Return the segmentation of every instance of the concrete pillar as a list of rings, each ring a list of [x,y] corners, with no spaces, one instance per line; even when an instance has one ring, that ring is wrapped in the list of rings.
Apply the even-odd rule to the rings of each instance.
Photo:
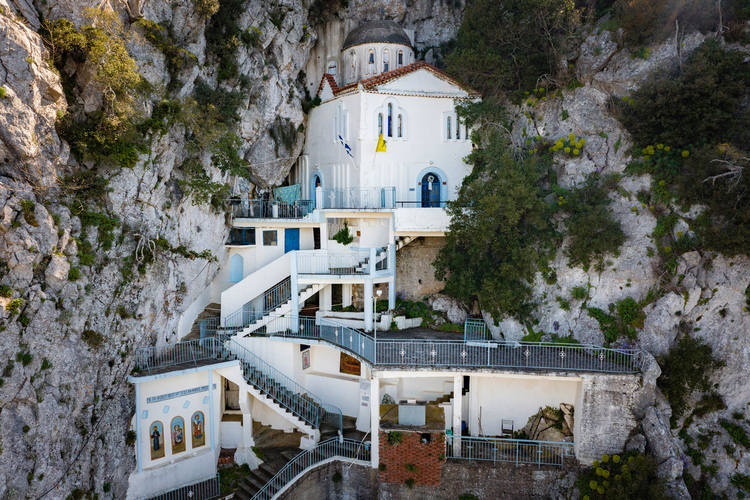
[[[141,393],[140,382],[136,381],[135,383],[136,401],[136,416],[135,420],[136,434],[136,447],[137,469],[138,473],[142,472],[142,445],[141,402]]]
[[[372,375],[370,392],[371,410],[371,455],[372,467],[377,469],[379,465],[379,427],[380,411],[379,388],[379,378],[377,378],[377,374],[373,373]]]
[[[320,226],[320,241],[321,249],[327,249],[328,236],[327,232],[328,230],[328,226],[327,221],[325,217],[323,217],[322,223]]]
[[[376,264],[377,252],[375,247],[370,247],[369,252],[370,250],[369,261],[370,264],[369,269],[369,274],[371,277],[375,277],[376,273]]]
[[[365,313],[364,317],[365,327],[365,331],[371,331],[373,326],[373,318],[374,314],[373,307],[373,279],[366,279],[364,285],[364,307]]]
[[[342,307],[349,307],[352,303],[352,284],[348,283],[344,283],[342,286]]]
[[[478,377],[472,375],[470,378],[470,387],[468,395],[469,397],[469,410],[468,421],[469,431],[471,436],[479,436],[479,416],[480,410],[478,394]]]
[[[323,201],[323,191],[322,187],[318,186],[315,190],[315,205],[317,209],[322,209],[324,208]]]
[[[332,285],[328,284],[323,287],[319,292],[319,307],[321,311],[330,311],[332,307]]]
[[[213,370],[208,370],[208,383],[209,403],[210,425],[211,451],[215,451],[215,443],[216,439],[215,432],[215,421],[217,416],[214,411],[213,374]]]
[[[460,456],[461,448],[460,439],[461,433],[462,413],[463,399],[462,395],[463,381],[463,375],[454,375],[454,393],[452,414],[453,414],[452,424],[453,440],[453,450],[454,456]]]
[[[299,288],[297,268],[297,251],[292,251],[290,258],[291,284],[291,315],[298,315],[300,310],[299,292]],[[296,321],[292,329],[295,333],[297,331]]]

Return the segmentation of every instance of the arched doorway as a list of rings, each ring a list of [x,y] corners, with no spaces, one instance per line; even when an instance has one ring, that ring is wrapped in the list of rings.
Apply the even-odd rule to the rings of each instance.
[[[230,282],[235,283],[242,281],[244,272],[243,269],[244,264],[244,260],[242,256],[238,254],[234,254],[230,260]]]
[[[321,207],[315,207],[316,201],[316,197],[317,187],[321,187],[321,189],[323,185],[322,178],[318,171],[317,171],[312,174],[310,181],[310,193],[309,197],[312,201],[313,207],[316,208],[323,208]]]
[[[440,199],[441,201],[440,191],[441,185],[440,178],[435,172],[428,172],[423,177],[421,181],[421,207],[440,207]]]

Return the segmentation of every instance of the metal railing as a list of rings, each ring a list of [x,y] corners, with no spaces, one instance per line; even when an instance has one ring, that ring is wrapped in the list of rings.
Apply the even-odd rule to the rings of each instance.
[[[386,188],[359,188],[337,189],[323,189],[322,198],[323,209],[393,209],[396,205],[395,199],[396,193],[396,187],[388,187]]]
[[[144,500],[206,500],[220,496],[220,477],[218,472],[216,475],[201,481],[188,483],[177,487],[170,490],[158,493],[150,497],[144,497]]]
[[[305,275],[365,275],[370,274],[370,264],[369,259],[370,253],[369,249],[354,250],[347,253],[332,253],[324,250],[318,251],[300,251],[296,252],[297,264],[297,273]]]
[[[329,404],[323,403],[321,399],[271,365],[261,359],[235,340],[224,334],[219,334],[223,344],[231,355],[240,361],[245,380],[256,388],[270,397],[279,405],[289,410],[315,428],[319,428],[322,423],[333,423],[339,430],[343,430],[343,414],[339,408]]]
[[[372,365],[381,366],[470,367],[541,370],[600,372],[613,373],[635,373],[640,370],[642,362],[641,351],[634,349],[612,349],[585,344],[538,343],[528,342],[468,342],[413,339],[383,340],[378,339],[376,343],[373,337],[332,319],[322,318],[316,323],[315,319],[290,315],[275,318],[269,323],[267,333],[285,337],[323,340],[358,355]]]
[[[475,318],[466,318],[464,325],[464,342],[480,342],[491,341],[492,337],[484,320]]]
[[[233,218],[270,218],[293,219],[303,218],[309,214],[314,210],[315,205],[313,200],[299,200],[292,202],[283,202],[271,200],[230,200]]]
[[[388,270],[388,249],[387,247],[377,251],[376,260],[376,271]]]
[[[222,359],[225,355],[223,346],[217,339],[211,338],[187,341],[174,344],[160,345],[136,349],[135,369],[150,371],[156,369],[188,363],[196,365],[199,361],[211,359]]]
[[[291,299],[291,277],[287,277],[276,285],[254,299],[245,304],[239,309],[223,318],[213,317],[203,319],[200,323],[200,330],[201,340],[219,331],[232,335],[267,316]]]
[[[396,204],[397,208],[443,208],[447,206],[448,201],[397,201]]]
[[[575,443],[522,440],[501,438],[471,437],[446,436],[446,457],[454,459],[475,460],[497,462],[511,462],[517,464],[531,464],[562,467],[564,458],[574,456]]]
[[[300,453],[289,462],[253,496],[251,500],[270,500],[284,488],[306,472],[321,462],[334,458],[354,460],[361,462],[371,462],[370,447],[355,440],[347,439],[332,438],[318,444],[314,447]]]

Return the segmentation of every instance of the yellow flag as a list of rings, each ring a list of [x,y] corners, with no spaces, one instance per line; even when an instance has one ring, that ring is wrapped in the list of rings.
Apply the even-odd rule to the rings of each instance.
[[[383,135],[379,133],[379,137],[376,149],[376,152],[386,152],[386,143],[383,139]]]

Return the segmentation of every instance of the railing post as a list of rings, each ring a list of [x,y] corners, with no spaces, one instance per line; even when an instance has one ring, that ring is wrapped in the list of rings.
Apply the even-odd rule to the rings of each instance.
[[[294,317],[299,314],[300,307],[299,302],[299,295],[298,272],[297,264],[298,252],[296,251],[291,251],[292,255],[290,256],[291,288],[290,292],[291,296],[291,302],[292,308],[291,313]],[[292,332],[298,332],[298,325],[295,323],[292,327]]]
[[[141,420],[141,393],[140,382],[135,381],[136,403],[136,420],[135,424],[136,428],[136,453],[138,474],[142,472],[142,445],[141,441],[142,437]]]

